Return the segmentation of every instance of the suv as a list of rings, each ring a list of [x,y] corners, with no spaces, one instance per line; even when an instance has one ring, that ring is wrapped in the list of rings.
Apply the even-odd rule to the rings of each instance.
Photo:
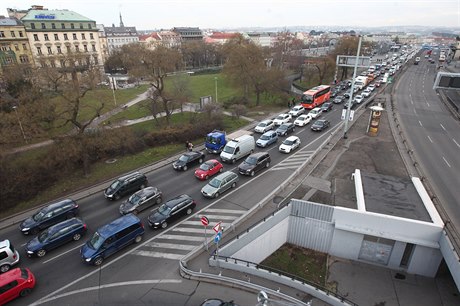
[[[288,122],[283,124],[279,127],[277,128],[276,132],[278,135],[279,136],[284,136],[295,131],[295,125],[292,123]]]
[[[196,206],[196,202],[188,195],[184,194],[167,201],[161,205],[158,210],[149,215],[148,218],[149,225],[153,228],[166,228],[168,225],[168,223],[184,215],[190,215],[193,211]]]
[[[26,235],[31,233],[32,234],[36,234],[40,231],[51,226],[67,219],[70,219],[74,217],[78,214],[79,207],[77,203],[70,199],[66,199],[59,202],[55,203],[43,208],[32,216],[26,219],[21,223],[19,227],[22,233]]]
[[[0,241],[0,272],[3,273],[8,271],[11,267],[12,266],[18,263],[20,259],[18,251],[13,247],[9,240],[2,240],[4,241]]]
[[[162,201],[162,192],[158,188],[154,187],[147,187],[137,192],[130,196],[128,200],[121,204],[119,210],[120,214],[123,215],[130,213],[134,213],[135,214],[148,208],[154,205],[160,204]]]
[[[104,192],[105,197],[110,200],[116,200],[120,199],[124,195],[130,194],[138,190],[146,187],[148,183],[147,178],[145,175],[139,172],[135,172],[130,174],[129,174],[119,178],[112,183]]]
[[[240,174],[254,176],[255,172],[257,172],[263,169],[264,168],[268,168],[270,164],[271,160],[269,153],[265,152],[259,152],[248,156],[244,162],[239,165],[238,170]]]
[[[274,124],[272,120],[262,120],[255,128],[255,132],[262,133],[264,133],[274,128]]]
[[[5,273],[0,275],[0,302],[2,305],[20,296],[24,297],[30,294],[35,285],[35,277],[29,269],[25,268],[17,268]]]
[[[290,115],[294,117],[296,117],[304,113],[305,113],[305,108],[301,105],[296,105],[298,106],[294,106],[289,112]]]

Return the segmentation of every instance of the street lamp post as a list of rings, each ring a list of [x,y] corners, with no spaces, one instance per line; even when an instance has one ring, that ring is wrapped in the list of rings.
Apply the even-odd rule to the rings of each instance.
[[[22,133],[23,138],[26,143],[28,143],[28,141],[25,135],[25,133],[21,122],[17,112],[17,106],[13,106],[13,108],[15,112],[20,128],[20,129]]]
[[[218,103],[218,98],[217,83],[217,77],[214,78],[215,82],[215,93],[216,103]]]

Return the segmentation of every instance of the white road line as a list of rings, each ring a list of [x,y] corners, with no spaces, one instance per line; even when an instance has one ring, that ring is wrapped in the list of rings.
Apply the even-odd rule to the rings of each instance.
[[[444,131],[446,131],[445,127],[441,124],[440,125]]]
[[[47,260],[42,263],[45,264],[62,256],[63,255],[64,255],[78,248],[80,248],[85,244],[80,244],[82,245],[79,245],[69,250],[58,255]]]
[[[430,137],[430,136],[427,135],[427,136],[431,143],[433,143],[433,141]]]
[[[136,255],[148,257],[162,258],[167,259],[179,260],[183,258],[185,255],[169,253],[158,252],[150,251],[136,250],[131,253],[132,255]],[[201,238],[202,240],[204,239],[202,238]]]
[[[204,230],[199,228],[187,228],[181,227],[177,227],[173,229],[172,232],[178,232],[195,233],[203,233]]]
[[[210,214],[206,214],[206,217],[209,219],[213,220],[218,219],[233,220],[240,216],[240,215],[235,216],[227,215],[222,215]],[[199,221],[200,223],[201,225],[201,221]]]
[[[411,104],[414,104],[413,100],[411,98]]]
[[[192,236],[176,235],[172,235],[166,234],[164,235],[157,236],[154,238],[159,239],[177,240],[194,241],[203,241],[203,237]]]
[[[153,241],[146,244],[145,245],[150,247],[157,248],[178,249],[176,250],[185,250],[189,251],[194,249],[197,246],[195,245],[176,244],[168,243],[155,242]]]
[[[460,144],[458,143],[457,142],[455,139],[452,139],[455,144],[460,148]]]
[[[239,214],[241,215],[247,212],[246,210],[240,210],[222,209],[215,209],[209,208],[211,209],[206,209],[202,212],[205,213],[211,212],[224,213],[230,213]],[[203,215],[202,213],[201,215]]]
[[[420,126],[422,126],[423,128],[423,126],[420,120],[419,121]]]
[[[275,166],[276,167],[280,165],[284,166],[287,165],[300,165],[306,160],[301,160],[303,161],[284,161]]]
[[[430,105],[427,101],[426,103],[429,108],[430,106]]]
[[[449,167],[451,168],[451,166],[445,158],[443,156],[443,159],[448,166]]]
[[[416,115],[417,114],[416,109],[414,107],[413,111]]]
[[[280,170],[293,169],[299,169],[299,167],[297,166],[287,166],[285,167],[281,166],[279,167],[275,167],[268,170],[266,171],[276,171]]]
[[[33,306],[38,305],[46,303],[65,297],[72,295],[84,293],[84,292],[95,291],[102,289],[116,287],[121,286],[148,285],[162,283],[174,283],[178,284],[182,283],[182,280],[178,279],[177,280],[173,279],[163,279],[159,280],[143,280],[124,282],[115,283],[97,286],[85,288],[68,292],[48,298],[36,301],[30,305]]]

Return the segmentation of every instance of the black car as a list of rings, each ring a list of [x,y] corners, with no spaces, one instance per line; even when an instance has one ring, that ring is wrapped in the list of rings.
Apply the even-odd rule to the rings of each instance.
[[[132,213],[136,214],[154,205],[160,204],[162,200],[162,192],[158,188],[154,187],[147,187],[140,190],[135,193],[129,197],[130,198],[120,205],[119,211],[121,215],[126,215],[124,214]]]
[[[312,127],[311,125],[311,130],[316,131],[321,131],[329,127],[330,123],[328,120],[324,119],[320,119],[313,123]]]
[[[334,104],[340,104],[344,102],[345,101],[345,97],[341,95],[340,95],[336,97],[335,97],[333,101]]]
[[[324,112],[327,112],[331,110],[332,110],[333,106],[332,102],[325,102],[327,103],[323,103],[321,106],[321,110]]]
[[[86,233],[87,229],[86,224],[77,218],[71,218],[73,219],[66,220],[48,228],[27,243],[25,249],[27,256],[31,257],[33,256],[42,257],[49,251],[71,241],[78,241]]]
[[[357,104],[355,100],[352,100],[351,103],[351,109],[353,109]],[[344,105],[343,107],[344,109],[348,108],[348,106],[350,102],[351,101],[347,101]]]
[[[196,164],[201,164],[204,160],[205,156],[203,152],[197,151],[193,151],[185,153],[184,154],[180,156],[178,160],[173,163],[173,168],[176,170],[181,170],[186,171],[189,167],[190,166]]]
[[[257,172],[265,168],[268,168],[270,164],[271,160],[269,153],[265,152],[260,152],[258,153],[252,154],[245,159],[245,161],[239,165],[238,170],[240,174],[254,176],[255,172]]]
[[[344,97],[345,98],[347,99],[350,98],[351,94],[351,90],[346,91],[343,95]]]
[[[190,215],[193,211],[196,206],[196,202],[188,195],[184,194],[167,201],[161,205],[158,210],[157,210],[148,216],[148,220],[149,224],[152,228],[166,228],[169,223],[180,217],[184,215]]]
[[[294,124],[289,122],[290,123],[285,123],[280,126],[277,128],[276,133],[280,136],[284,136],[295,131],[295,126]]]
[[[124,196],[128,194],[132,194],[134,192],[147,186],[148,182],[147,177],[143,174],[139,172],[134,172],[127,175],[121,177],[117,179],[105,190],[104,194],[107,199],[112,200],[117,200]]]
[[[36,234],[40,231],[60,222],[74,217],[78,214],[79,207],[77,203],[70,199],[66,199],[59,202],[55,203],[43,208],[39,211],[30,217],[24,220],[20,225],[20,229],[23,234]]]

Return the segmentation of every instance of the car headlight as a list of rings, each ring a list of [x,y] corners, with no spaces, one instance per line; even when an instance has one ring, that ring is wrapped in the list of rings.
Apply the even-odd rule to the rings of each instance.
[[[159,222],[155,222],[154,225],[160,225],[160,223]]]
[[[28,231],[31,229],[27,227],[28,228],[23,228],[20,230],[24,231]]]
[[[86,258],[85,260],[86,262],[90,262],[91,260],[91,258]]]
[[[35,252],[28,250],[27,249],[27,254],[33,254]]]

